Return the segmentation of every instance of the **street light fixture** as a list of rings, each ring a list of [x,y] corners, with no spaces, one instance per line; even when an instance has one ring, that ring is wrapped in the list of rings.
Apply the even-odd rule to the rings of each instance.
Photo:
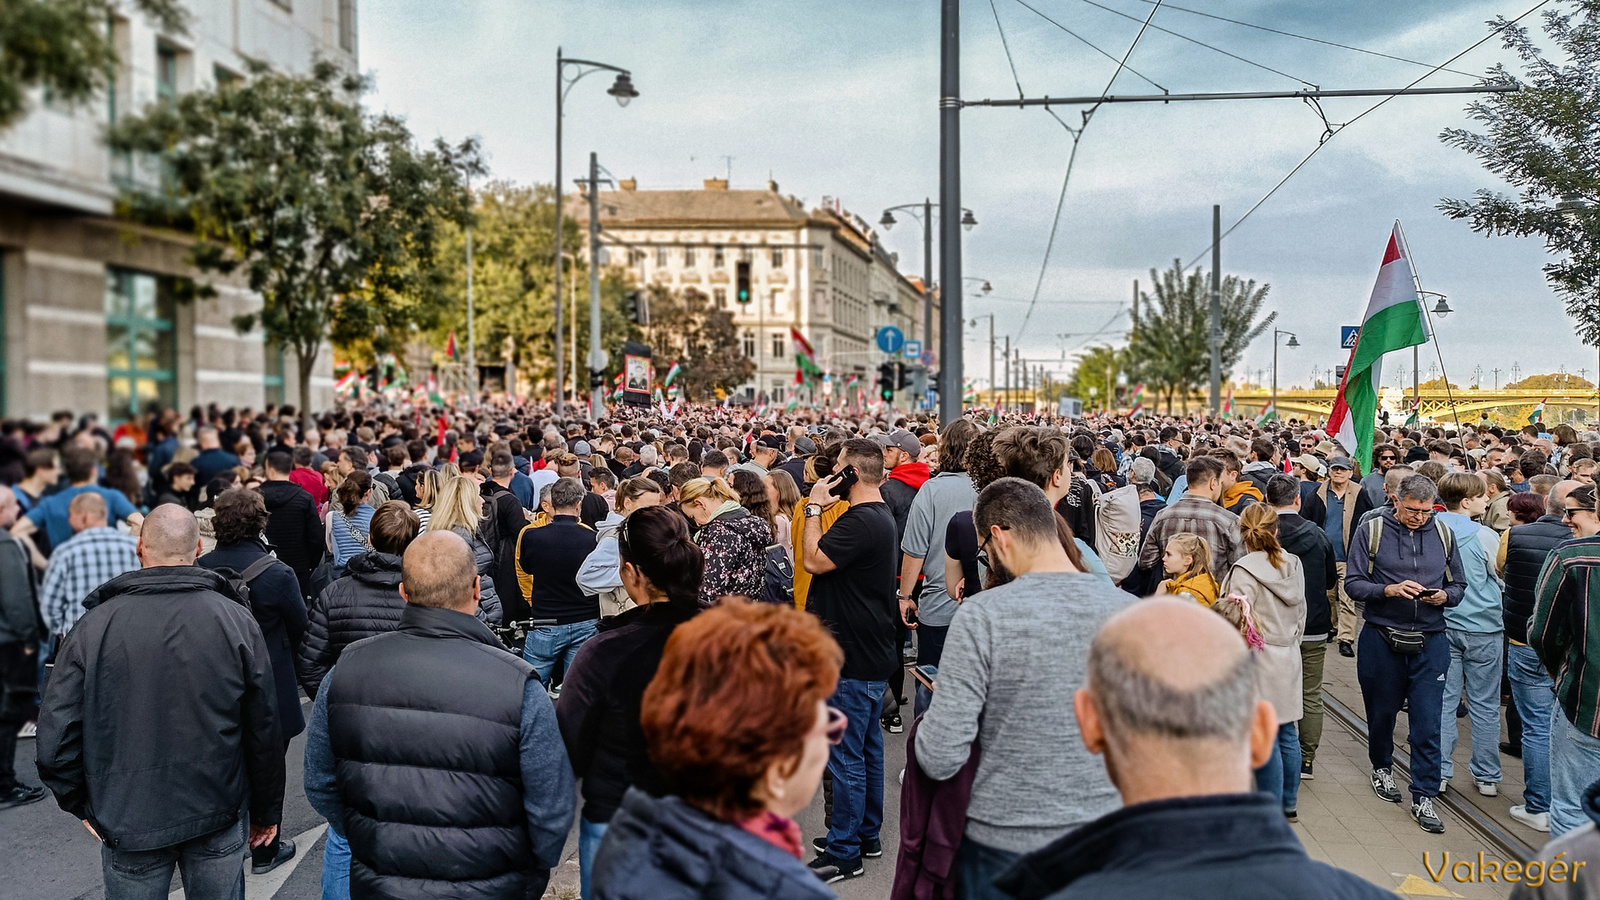
[[[1432,311],[1432,314],[1442,319],[1449,315],[1453,311],[1449,306],[1445,297],[1441,294],[1438,300]]]
[[[964,209],[964,214],[960,223],[965,230],[970,232],[977,223],[971,211]]]
[[[1286,346],[1292,349],[1298,348],[1300,345],[1294,333],[1274,328],[1274,348],[1271,393],[1271,407],[1274,418],[1278,416],[1277,403],[1278,385],[1278,355],[1279,339],[1286,334],[1289,338]]]
[[[609,95],[613,96],[620,107],[626,107],[633,98],[640,95],[631,82],[630,75],[626,72],[622,72],[617,75],[614,84],[606,91]]]
[[[923,286],[925,299],[922,338],[929,351],[933,350],[931,343],[933,324],[932,234],[934,207],[930,198],[919,204],[907,204],[886,208],[878,224],[887,232],[898,222],[892,212],[900,210],[909,214],[923,225]],[[962,226],[969,230],[977,224],[971,210],[963,208]],[[944,362],[941,358],[941,369]]]

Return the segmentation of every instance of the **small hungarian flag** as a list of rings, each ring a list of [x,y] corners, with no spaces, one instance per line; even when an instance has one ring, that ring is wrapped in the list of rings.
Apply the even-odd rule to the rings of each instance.
[[[448,335],[447,344],[445,351],[447,357],[453,361],[459,361],[459,353],[455,333],[452,329]]]
[[[623,373],[619,372],[614,379],[615,387],[611,395],[611,399],[620,399],[623,395]]]
[[[786,403],[784,408],[786,412],[792,412],[798,408],[799,402],[798,394],[791,392]]]
[[[1404,424],[1407,425],[1414,425],[1418,423],[1420,419],[1420,399],[1414,398],[1410,406],[1409,412]]]
[[[335,383],[335,390],[337,394],[343,394],[355,392],[361,380],[359,374],[352,370]]]
[[[820,377],[823,373],[815,360],[815,354],[812,346],[797,328],[791,327],[791,336],[796,348],[797,384],[803,379],[808,380],[814,377]]]
[[[1276,418],[1278,413],[1274,404],[1270,402],[1264,406],[1261,413],[1255,420],[1255,425],[1261,425]]]
[[[1227,395],[1221,408],[1221,413],[1224,418],[1232,418],[1234,413],[1233,394],[1233,390],[1230,384]]]
[[[1133,404],[1129,414],[1129,418],[1136,418],[1141,416],[1145,413],[1143,401],[1144,387],[1143,382],[1136,384],[1134,389]]]
[[[1541,422],[1545,407],[1548,398],[1544,398],[1535,408],[1529,417],[1529,424],[1537,424]]]
[[[673,362],[664,379],[663,383],[663,387],[671,387],[681,370],[680,364],[677,361]]]

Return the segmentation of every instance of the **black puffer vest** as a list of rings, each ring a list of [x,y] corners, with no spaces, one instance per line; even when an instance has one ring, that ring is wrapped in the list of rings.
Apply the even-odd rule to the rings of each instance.
[[[352,897],[421,898],[523,898],[533,886],[532,853],[523,806],[519,748],[523,695],[533,667],[505,650],[482,622],[458,612],[408,605],[395,632],[352,644],[342,653],[329,695],[329,733],[352,853]]]
[[[1513,527],[1509,532],[1504,576],[1503,613],[1505,632],[1509,639],[1522,643],[1527,643],[1527,624],[1534,608],[1538,578],[1549,554],[1559,544],[1574,537],[1571,530],[1556,517],[1547,515],[1530,524]]]

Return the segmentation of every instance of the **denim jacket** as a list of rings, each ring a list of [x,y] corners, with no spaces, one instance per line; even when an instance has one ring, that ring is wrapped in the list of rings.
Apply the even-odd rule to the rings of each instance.
[[[1498,534],[1460,513],[1437,513],[1436,520],[1450,528],[1459,544],[1459,552],[1466,579],[1466,587],[1461,604],[1444,610],[1447,628],[1470,633],[1498,633],[1504,630],[1502,615],[1502,586],[1495,569],[1494,554],[1485,545],[1484,534],[1492,536],[1498,549]]]

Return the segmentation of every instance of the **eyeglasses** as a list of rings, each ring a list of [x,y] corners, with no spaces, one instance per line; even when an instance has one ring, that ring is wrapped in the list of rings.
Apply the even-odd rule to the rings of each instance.
[[[841,744],[847,730],[849,722],[848,718],[842,711],[830,706],[826,708],[828,717],[824,729],[825,735],[829,744],[836,746]]]
[[[1427,517],[1432,515],[1434,511],[1431,507],[1422,509],[1403,507],[1397,507],[1396,512],[1397,515],[1405,515],[1415,517]]]
[[[987,545],[992,538],[992,533],[986,535],[980,541],[978,551],[976,555],[976,561],[986,569],[992,569],[989,556],[986,551]],[[1010,530],[1010,526],[1006,525],[996,525],[1002,530]]]

